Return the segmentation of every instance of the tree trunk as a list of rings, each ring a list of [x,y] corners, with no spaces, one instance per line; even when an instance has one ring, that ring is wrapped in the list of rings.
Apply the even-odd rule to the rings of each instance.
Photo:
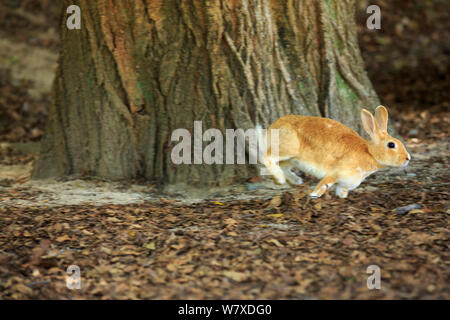
[[[372,109],[378,105],[378,99],[365,72],[358,45],[354,18],[355,4],[350,0],[126,0],[65,0],[63,4],[60,60],[54,87],[54,101],[49,113],[48,126],[42,145],[42,153],[34,172],[34,178],[89,175],[113,179],[142,178],[167,183],[185,182],[189,184],[220,185],[247,178],[255,168],[249,165],[176,165],[171,160],[171,149],[177,142],[170,141],[174,129],[185,128],[193,132],[194,121],[202,121],[203,129],[217,128],[224,133],[226,128],[253,128],[258,122],[265,127],[284,114],[326,116],[337,120],[361,132],[359,112],[361,107]],[[66,8],[73,4],[80,6],[82,14],[81,30],[68,30],[65,25],[67,17]]]

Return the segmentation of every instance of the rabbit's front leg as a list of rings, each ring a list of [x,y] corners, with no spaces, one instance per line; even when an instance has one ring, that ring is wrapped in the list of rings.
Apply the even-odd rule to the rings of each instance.
[[[314,190],[310,195],[311,198],[318,198],[322,196],[325,192],[328,189],[336,182],[337,178],[334,176],[325,176],[319,183]]]

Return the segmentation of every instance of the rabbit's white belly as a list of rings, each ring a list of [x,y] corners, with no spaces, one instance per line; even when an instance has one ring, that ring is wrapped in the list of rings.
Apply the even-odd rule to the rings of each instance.
[[[338,185],[345,188],[349,190],[352,190],[358,187],[364,179],[362,177],[358,175],[359,176],[355,176],[343,179],[342,178],[337,180]]]
[[[326,171],[316,165],[309,163],[304,162],[297,159],[292,159],[290,162],[292,166],[293,166],[299,169],[303,172],[311,175],[316,177],[317,178],[321,179],[326,176]]]
[[[365,178],[371,174],[375,172],[376,171],[366,172],[362,170],[358,167],[359,174],[354,175],[347,178],[342,178],[338,179],[337,183],[341,186],[348,189],[348,190],[352,190],[358,187]]]

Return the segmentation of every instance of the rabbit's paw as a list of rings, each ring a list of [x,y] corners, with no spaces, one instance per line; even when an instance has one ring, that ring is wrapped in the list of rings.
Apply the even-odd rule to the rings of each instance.
[[[336,195],[340,198],[347,198],[348,194],[348,189],[346,188],[337,186],[336,189]]]
[[[308,195],[313,199],[316,199],[320,197],[321,195],[320,196],[317,192],[313,192]]]
[[[295,174],[291,172],[288,172],[290,173],[286,175],[286,178],[289,183],[293,185],[299,185],[303,184],[303,181],[301,177],[299,177]]]

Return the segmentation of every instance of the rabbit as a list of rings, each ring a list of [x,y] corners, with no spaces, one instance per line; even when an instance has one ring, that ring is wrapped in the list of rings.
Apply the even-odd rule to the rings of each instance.
[[[298,185],[303,183],[302,179],[292,172],[292,168],[297,168],[322,180],[310,194],[310,198],[320,198],[328,188],[336,184],[336,195],[341,198],[346,198],[349,191],[357,188],[366,177],[379,170],[388,166],[401,167],[406,167],[412,158],[401,141],[390,136],[387,131],[388,119],[388,110],[383,106],[377,106],[374,117],[367,109],[361,109],[361,119],[364,128],[371,140],[365,140],[354,131],[341,123],[328,118],[293,115],[284,116],[275,121],[269,128],[265,137],[259,134],[260,145],[266,145],[265,151],[263,150],[261,162],[275,179],[277,183],[283,184],[287,181],[293,185]],[[275,148],[271,148],[271,129],[278,129],[278,155]]]

